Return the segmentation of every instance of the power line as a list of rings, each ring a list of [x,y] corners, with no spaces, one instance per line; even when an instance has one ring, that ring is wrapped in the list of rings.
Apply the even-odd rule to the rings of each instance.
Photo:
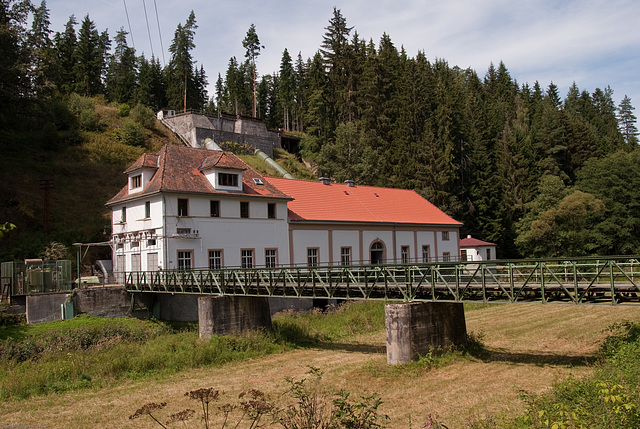
[[[163,43],[161,33],[158,15],[156,0],[154,0],[154,4],[156,16],[156,18],[158,30],[160,41],[163,59],[163,66],[166,66]]]
[[[126,16],[129,28],[129,32],[134,51],[135,51],[135,41],[134,43],[133,35],[130,22],[127,8],[126,4],[126,0],[123,0],[125,11]]]
[[[153,48],[151,35],[150,30],[147,13],[145,0],[143,0],[143,4],[145,16],[146,23],[149,37],[150,45],[152,53],[152,56],[154,56],[154,52]]]

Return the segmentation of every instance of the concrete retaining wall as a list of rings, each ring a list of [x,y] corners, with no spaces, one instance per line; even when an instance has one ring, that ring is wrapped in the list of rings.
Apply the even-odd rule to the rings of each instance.
[[[34,324],[62,320],[62,313],[61,306],[67,299],[70,294],[68,291],[63,293],[56,293],[38,294],[26,296],[26,309],[25,311],[27,324]]]
[[[389,304],[385,305],[385,320],[387,339],[387,360],[389,364],[405,363],[425,355],[430,351],[436,351],[455,345],[466,345],[466,327],[463,303],[413,302],[411,303]]]
[[[220,118],[189,113],[164,118],[163,123],[174,132],[190,143],[191,146],[200,148],[204,146],[206,138],[212,138],[217,143],[234,142],[240,144],[246,144],[263,151],[272,157],[274,148],[280,148],[280,142],[278,133],[268,131],[264,122],[258,119],[234,117],[226,115]]]
[[[117,287],[96,287],[75,289],[72,298],[75,314],[88,314],[94,316],[113,318],[126,317],[132,315],[130,310],[131,304],[130,297],[123,286]]]
[[[222,335],[256,329],[271,329],[271,318],[269,308],[269,302],[267,298],[259,297],[219,296],[203,296],[198,298],[199,334],[201,338],[209,338],[213,335]]]

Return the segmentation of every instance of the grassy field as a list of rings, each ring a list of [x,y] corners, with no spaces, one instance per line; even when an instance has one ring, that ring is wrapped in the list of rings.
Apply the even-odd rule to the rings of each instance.
[[[137,409],[150,402],[167,403],[157,414],[163,422],[171,414],[190,408],[198,410],[197,403],[185,396],[186,392],[201,388],[214,387],[226,393],[224,398],[233,399],[246,389],[259,389],[275,402],[286,403],[289,397],[283,394],[289,386],[287,379],[301,380],[312,366],[324,372],[320,387],[329,392],[346,389],[354,395],[378,394],[383,401],[378,411],[390,417],[388,428],[422,427],[430,415],[451,428],[489,422],[523,413],[526,405],[519,397],[522,391],[541,393],[568,377],[581,378],[594,373],[594,356],[606,334],[606,328],[615,322],[627,320],[638,322],[640,318],[637,307],[545,305],[513,305],[471,306],[466,309],[467,329],[484,342],[486,352],[478,356],[460,355],[414,364],[391,367],[386,364],[385,335],[378,315],[382,312],[373,305],[365,315],[359,312],[342,315],[342,319],[309,316],[297,325],[303,327],[303,335],[325,340],[310,347],[284,347],[268,355],[257,355],[224,364],[206,365],[194,369],[152,373],[140,378],[123,378],[103,387],[87,385],[75,391],[35,396],[25,400],[7,400],[0,405],[0,424],[4,426],[44,426],[51,428],[88,427],[123,428],[159,428],[147,415],[134,420],[128,419]],[[185,427],[202,427],[196,418]],[[288,315],[276,322],[286,327]]]

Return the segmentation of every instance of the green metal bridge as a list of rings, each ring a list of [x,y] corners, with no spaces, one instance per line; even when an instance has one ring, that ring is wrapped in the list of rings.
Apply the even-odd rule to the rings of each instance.
[[[500,302],[511,303],[526,302],[580,304],[640,304],[640,256],[618,256],[614,257],[592,257],[534,260],[499,260],[484,262],[417,263],[376,265],[260,268],[244,269],[234,268],[213,270],[207,269],[126,272],[123,277],[126,289],[130,292],[198,294],[366,300],[436,301],[463,302]]]

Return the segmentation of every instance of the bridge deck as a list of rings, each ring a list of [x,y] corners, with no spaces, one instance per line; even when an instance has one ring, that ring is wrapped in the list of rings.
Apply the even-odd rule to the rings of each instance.
[[[588,303],[623,304],[640,302],[640,262],[638,257],[608,257],[553,260],[534,260],[444,263],[311,267],[290,267],[210,270],[206,269],[135,272],[124,273],[124,285],[131,292],[172,293],[340,299],[424,301],[528,302],[581,304]]]

